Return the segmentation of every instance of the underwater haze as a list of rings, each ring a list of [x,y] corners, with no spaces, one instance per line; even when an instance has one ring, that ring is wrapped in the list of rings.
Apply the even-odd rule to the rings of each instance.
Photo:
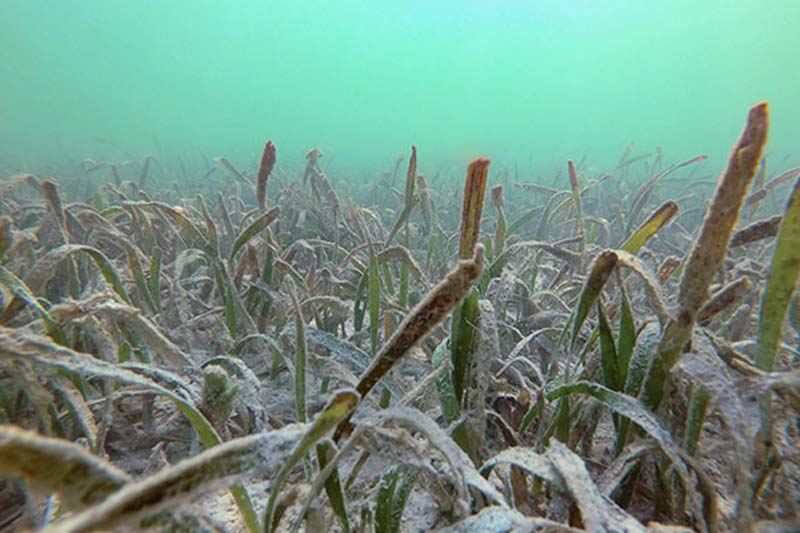
[[[401,533],[426,531],[800,532],[800,0],[338,0],[334,1],[108,0],[0,0],[0,532],[154,531],[272,533],[293,531]]]
[[[420,148],[422,170],[432,175],[441,167],[459,167],[477,154],[520,167],[528,180],[588,154],[591,165],[607,169],[631,141],[639,154],[662,147],[669,163],[705,153],[714,172],[723,166],[731,141],[740,129],[742,112],[759,100],[769,100],[773,118],[768,153],[774,162],[796,154],[800,130],[800,88],[797,83],[800,43],[800,3],[794,0],[671,1],[477,1],[473,0],[222,2],[205,0],[156,2],[4,0],[0,6],[0,157],[22,169],[63,156],[120,158],[157,152],[166,161],[224,155],[237,164],[253,163],[266,139],[273,139],[283,162],[299,160],[310,147],[319,146],[338,171],[365,176],[390,164],[413,143]]]

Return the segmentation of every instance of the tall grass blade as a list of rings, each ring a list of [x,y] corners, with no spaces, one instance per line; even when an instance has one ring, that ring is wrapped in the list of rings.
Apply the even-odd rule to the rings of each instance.
[[[583,204],[581,196],[581,191],[576,170],[573,161],[569,159],[568,164],[568,173],[573,196],[573,199],[576,211],[577,225],[577,232],[580,237],[580,251],[582,255],[585,250],[586,244],[585,216],[584,218]]]
[[[705,420],[710,396],[708,391],[704,386],[700,385],[693,393],[690,401],[683,444],[684,449],[690,456],[695,457],[697,454],[699,440]]]
[[[756,366],[763,370],[770,371],[774,369],[775,361],[790,303],[797,287],[800,276],[800,180],[798,180],[790,196],[778,235],[778,240],[773,257],[766,286],[761,301],[759,321],[758,350],[755,360]]]
[[[768,123],[767,103],[763,102],[752,107],[744,131],[731,153],[729,162],[719,179],[715,195],[709,207],[698,237],[683,271],[678,296],[678,309],[665,327],[657,358],[654,362],[644,393],[644,402],[650,409],[657,409],[663,398],[664,386],[670,371],[679,359],[686,342],[690,339],[697,314],[707,299],[709,287],[724,257],[749,185],[754,178],[767,137]]]
[[[310,448],[350,414],[360,400],[359,394],[351,390],[342,390],[337,392],[324,409],[312,422],[272,480],[269,499],[265,510],[264,531],[269,532],[274,531],[277,525],[273,523],[275,507],[277,499],[290,472],[294,467],[307,453]]]
[[[393,239],[404,225],[406,225],[414,206],[414,192],[416,180],[417,160],[417,151],[416,147],[412,145],[411,150],[412,150],[405,183],[404,200],[404,206],[397,220],[385,242],[385,246],[389,246]]]
[[[596,257],[590,269],[590,273],[585,282],[580,295],[574,318],[572,335],[570,343],[571,349],[574,349],[581,327],[585,321],[592,307],[602,291],[605,285],[618,263],[618,254],[612,250],[605,250]]]
[[[612,390],[621,391],[624,385],[624,371],[617,367],[619,360],[614,336],[601,303],[597,301],[598,327],[601,349],[601,365],[606,386]]]
[[[380,280],[378,268],[378,261],[371,243],[369,247],[370,253],[369,267],[368,274],[368,292],[367,305],[369,313],[369,327],[372,355],[376,354],[378,350],[379,338],[380,314]]]
[[[289,293],[291,298],[293,310],[295,329],[295,401],[298,422],[306,422],[306,356],[307,348],[305,332],[305,324],[297,300],[294,290],[290,289]]]
[[[790,305],[797,288],[800,277],[800,180],[798,180],[789,199],[779,232],[766,286],[762,295],[759,318],[758,339],[758,348],[755,359],[756,368],[770,372],[774,369]],[[762,440],[770,441],[772,437],[771,395],[767,392],[760,397],[761,427],[760,436]]]
[[[274,167],[276,160],[276,149],[274,144],[270,140],[266,142],[263,152],[256,182],[256,195],[258,206],[262,211],[266,209],[266,192],[268,179]]]

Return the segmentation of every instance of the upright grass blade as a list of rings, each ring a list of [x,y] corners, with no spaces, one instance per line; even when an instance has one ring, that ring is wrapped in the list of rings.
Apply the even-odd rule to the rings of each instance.
[[[0,264],[3,264],[7,251],[11,248],[13,241],[13,236],[12,232],[13,222],[9,216],[0,216]]]
[[[452,380],[452,374],[445,372],[440,374],[436,382],[436,387],[444,418],[447,423],[451,424],[457,420],[461,414],[461,407],[460,402],[456,396]],[[434,371],[438,370],[441,366],[447,364],[447,345],[450,340],[446,339],[437,346],[433,353],[431,364]]]
[[[338,391],[322,412],[316,417],[273,479],[270,489],[270,496],[265,510],[264,531],[268,533],[274,531],[277,525],[274,521],[274,512],[278,497],[290,472],[299,461],[305,456],[309,449],[351,413],[361,398],[359,394],[351,390]]]
[[[344,533],[348,533],[350,529],[349,517],[348,517],[345,498],[339,477],[338,469],[334,467],[329,477],[325,482],[325,489],[334,511],[341,522]],[[320,470],[324,470],[328,464],[335,457],[335,448],[328,440],[318,443],[316,449]]]
[[[405,307],[407,304],[409,284],[409,269],[407,263],[402,263],[400,267],[399,292],[398,299],[398,303],[401,307]]]
[[[220,243],[216,225],[208,210],[205,199],[202,195],[197,195],[197,199],[200,210],[203,217],[206,229],[206,236],[209,247],[209,252],[212,257],[216,258],[220,258]]]
[[[212,257],[210,259],[215,281],[217,286],[217,290],[223,302],[224,317],[226,326],[231,337],[235,339],[239,337],[239,323],[237,310],[241,308],[242,304],[238,299],[238,294],[236,287],[227,270],[223,261]]]
[[[800,271],[800,181],[798,179],[790,196],[778,235],[778,241],[773,257],[766,286],[761,301],[759,321],[758,350],[755,360],[756,366],[763,370],[774,371],[775,361],[783,331],[783,327],[792,298],[797,288]]]
[[[156,313],[157,309],[150,292],[150,288],[147,282],[140,262],[136,252],[131,245],[126,246],[128,265],[134,278],[139,295],[146,304],[151,313]]]
[[[768,110],[766,102],[762,102],[752,107],[743,133],[733,150],[727,167],[719,179],[715,195],[709,207],[697,240],[690,254],[682,275],[678,298],[678,309],[668,322],[663,333],[659,350],[648,379],[643,398],[649,408],[656,410],[662,401],[665,383],[670,371],[679,359],[686,343],[690,339],[697,314],[708,297],[709,286],[725,256],[728,244],[749,186],[755,175],[767,137],[768,123]]]
[[[463,205],[461,215],[461,225],[459,249],[459,258],[466,259],[472,257],[479,238],[480,222],[482,214],[484,197],[488,176],[488,169],[491,161],[486,158],[478,158],[469,163],[465,184]]]
[[[691,456],[697,456],[698,444],[703,425],[705,421],[710,395],[707,389],[700,384],[694,392],[691,398],[687,415],[686,428],[683,443],[684,450]]]
[[[398,467],[392,467],[382,476],[376,496],[375,517],[375,533],[399,533],[404,509],[408,496],[416,478],[416,472],[408,468]]]
[[[479,238],[481,217],[490,161],[485,158],[477,158],[469,164],[465,182],[460,231],[459,257],[463,259],[471,257]],[[474,290],[454,312],[451,327],[451,356],[453,371],[453,380],[456,396],[460,402],[463,396],[475,330],[474,325],[477,321],[478,305],[478,294]]]
[[[261,162],[258,173],[256,183],[256,196],[259,207],[262,211],[266,209],[266,196],[267,182],[276,162],[276,149],[274,144],[270,140],[266,142],[262,155]]]
[[[585,221],[580,187],[576,170],[573,161],[569,159],[568,164],[568,173],[573,196],[573,200],[576,208],[577,232],[580,237],[580,251],[582,254],[585,250],[586,244],[586,238]]]
[[[460,402],[464,395],[464,388],[467,378],[469,363],[476,331],[474,325],[478,322],[479,306],[479,295],[477,290],[473,289],[467,296],[462,304],[455,309],[452,320],[450,345],[453,370],[453,383],[456,397]]]
[[[497,185],[491,189],[491,204],[497,211],[497,223],[494,242],[493,257],[502,254],[505,245],[506,231],[506,222],[504,210],[503,189],[503,185]]]
[[[629,362],[626,367],[626,377],[623,392],[627,395],[633,397],[639,396],[657,351],[661,333],[658,325],[653,322],[644,327],[635,341],[635,346],[632,350]],[[618,422],[615,449],[616,456],[620,454],[627,445],[630,425],[630,420],[622,417]]]
[[[631,305],[627,293],[624,282],[620,281],[620,293],[621,307],[617,351],[617,366],[621,371],[621,380],[623,387],[627,380],[628,370],[630,361],[636,342],[637,335]]]
[[[612,331],[602,305],[598,300],[597,304],[598,322],[598,327],[601,349],[601,365],[604,377],[605,384],[609,389],[618,391],[623,389],[624,383],[624,373],[618,366],[618,358],[616,344]]]
[[[800,275],[800,180],[798,180],[789,199],[778,235],[778,241],[773,257],[766,286],[761,300],[758,335],[758,350],[754,362],[758,368],[769,372],[773,371],[790,305],[797,288]],[[772,416],[770,412],[771,395],[767,392],[760,399],[761,421],[761,438],[770,440],[772,431]]]
[[[595,259],[590,269],[590,273],[585,282],[581,292],[573,323],[573,330],[569,348],[574,349],[580,330],[590,311],[618,263],[618,254],[612,250],[604,250]]]
[[[298,304],[296,294],[292,288],[289,292],[293,309],[295,328],[295,401],[298,421],[302,422],[306,422],[306,378],[305,374],[307,345],[306,346],[305,326],[303,318]]]
[[[414,190],[416,181],[417,159],[417,152],[416,147],[412,145],[412,151],[410,159],[405,183],[404,202],[404,206],[397,220],[385,242],[385,246],[389,246],[394,238],[403,226],[407,224],[408,219],[413,209],[414,203]]]
[[[368,276],[368,292],[367,305],[369,312],[369,328],[372,354],[376,354],[378,350],[379,338],[380,314],[380,280],[378,268],[378,262],[371,242],[369,247],[370,253]]]
[[[162,252],[159,247],[155,247],[152,251],[148,282],[149,291],[156,313],[162,313],[161,292],[161,278],[162,256]]]
[[[63,244],[66,245],[70,244],[70,238],[68,228],[66,222],[66,218],[57,183],[52,180],[46,179],[41,181],[41,191],[47,203],[50,213],[54,216]],[[73,257],[66,258],[67,280],[67,285],[73,298],[78,298],[81,289],[78,271],[78,266]]]
[[[65,221],[64,212],[58,188],[58,184],[54,181],[49,179],[45,179],[40,182],[42,194],[46,200],[48,208],[56,220],[60,230],[64,244],[68,244],[68,239],[65,226]]]
[[[364,314],[366,313],[368,304],[364,300],[364,295],[368,292],[369,276],[369,271],[361,276],[358,284],[356,290],[353,307],[354,311],[354,330],[357,332],[361,331],[363,327]]]
[[[433,204],[431,198],[430,190],[427,181],[423,175],[419,174],[417,178],[416,188],[420,199],[420,203],[424,226],[424,235],[430,238],[434,223]]]
[[[220,191],[217,195],[217,202],[227,237],[229,239],[233,239],[235,234],[232,221],[226,203],[225,198]]]
[[[454,424],[461,416],[461,402],[455,392],[452,372],[445,371],[440,374],[436,381],[436,387],[444,418],[448,425]],[[463,421],[452,428],[452,438],[470,457],[474,456],[470,439],[466,426]],[[449,339],[444,339],[435,350],[432,356],[432,367],[435,372],[448,362],[447,351]]]

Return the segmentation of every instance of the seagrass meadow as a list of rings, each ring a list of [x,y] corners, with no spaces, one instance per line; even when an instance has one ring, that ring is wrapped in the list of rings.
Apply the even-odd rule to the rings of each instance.
[[[549,180],[527,181],[482,156],[466,163],[453,180],[432,183],[419,171],[426,147],[414,146],[370,183],[353,183],[326,168],[322,149],[309,149],[304,165],[282,164],[280,147],[268,140],[252,165],[236,165],[224,157],[206,158],[197,174],[181,180],[155,155],[123,161],[68,158],[35,175],[0,166],[0,529],[4,531],[341,531],[385,533],[403,531],[797,531],[799,527],[800,421],[800,169],[768,164],[769,107],[764,101],[742,111],[743,126],[716,181],[703,154],[678,162],[628,149],[606,170],[594,170],[585,159],[566,161]]]

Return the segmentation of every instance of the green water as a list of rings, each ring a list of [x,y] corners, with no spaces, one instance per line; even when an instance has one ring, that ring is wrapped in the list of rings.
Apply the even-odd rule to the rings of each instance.
[[[0,11],[0,160],[19,169],[66,156],[123,159],[157,152],[168,161],[225,155],[238,164],[251,164],[268,137],[276,142],[280,162],[300,161],[307,148],[320,145],[337,171],[366,176],[388,166],[414,142],[420,149],[421,171],[432,174],[439,168],[461,168],[470,157],[482,154],[506,164],[517,164],[526,180],[545,174],[588,151],[590,163],[600,169],[613,164],[630,141],[638,154],[663,146],[666,163],[705,153],[713,170],[721,167],[752,103],[766,98],[772,105],[770,160],[781,166],[797,161],[800,124],[800,3],[796,0],[656,1],[499,1],[446,0],[288,2],[242,1],[1,0]]]

